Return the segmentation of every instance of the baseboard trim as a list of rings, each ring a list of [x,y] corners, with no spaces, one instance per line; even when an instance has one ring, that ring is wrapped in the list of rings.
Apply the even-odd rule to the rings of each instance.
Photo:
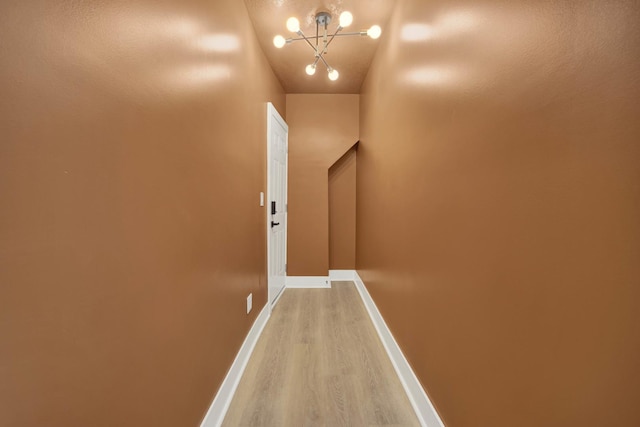
[[[269,304],[267,303],[260,312],[244,341],[219,390],[214,399],[201,424],[200,427],[219,427],[222,423],[251,355],[260,336],[270,316]]]
[[[331,288],[330,282],[328,276],[287,276],[285,284],[286,284],[286,288]]]
[[[329,277],[330,281],[356,281],[356,270],[329,270]]]
[[[357,272],[354,272],[356,287],[359,292],[365,306],[397,374],[406,392],[422,427],[444,427],[443,423],[430,400],[398,345],[367,290],[362,280]]]

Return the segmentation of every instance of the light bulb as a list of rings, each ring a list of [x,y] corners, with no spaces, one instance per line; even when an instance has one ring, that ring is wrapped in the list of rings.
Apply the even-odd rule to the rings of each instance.
[[[380,37],[382,31],[379,25],[373,25],[372,27],[367,30],[367,35],[373,39],[376,39]]]
[[[314,75],[316,71],[316,65],[314,64],[311,64],[307,65],[305,70],[308,75]]]
[[[341,27],[346,28],[346,27],[350,26],[353,20],[353,16],[350,12],[346,11],[345,11],[340,14],[339,20],[340,26]]]
[[[288,30],[292,32],[297,33],[300,29],[300,24],[298,19],[294,17],[291,17],[287,20],[286,25]]]
[[[273,40],[273,42],[276,48],[282,48],[286,44],[286,40],[283,36],[279,35],[276,35]]]
[[[334,81],[338,79],[339,75],[338,71],[334,69],[332,69],[328,72],[328,76],[330,80]]]

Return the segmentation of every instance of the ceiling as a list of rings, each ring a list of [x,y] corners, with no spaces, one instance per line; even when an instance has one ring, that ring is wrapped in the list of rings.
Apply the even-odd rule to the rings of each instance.
[[[380,25],[384,34],[386,25],[396,0],[245,0],[249,13],[262,48],[276,75],[282,84],[286,93],[359,93],[361,85],[366,75],[379,41],[366,37],[348,37],[336,38],[331,44],[325,57],[328,63],[340,73],[338,80],[334,81],[329,80],[324,66],[320,63],[315,75],[309,77],[305,72],[305,67],[314,61],[314,52],[306,42],[298,41],[287,45],[280,50],[273,45],[273,38],[279,34],[287,38],[297,36],[286,29],[286,20],[293,15],[299,19],[301,29],[306,36],[315,36],[316,29],[315,14],[320,11],[331,12],[332,18],[328,32],[333,33],[337,27],[339,14],[344,11],[352,12],[354,18],[352,25],[342,31],[349,32],[365,30],[375,24]]]

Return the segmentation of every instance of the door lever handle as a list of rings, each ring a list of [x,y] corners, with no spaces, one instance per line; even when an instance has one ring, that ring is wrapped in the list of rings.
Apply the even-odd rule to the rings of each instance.
[[[278,222],[271,221],[271,227],[274,228],[272,227],[276,226],[281,224]]]

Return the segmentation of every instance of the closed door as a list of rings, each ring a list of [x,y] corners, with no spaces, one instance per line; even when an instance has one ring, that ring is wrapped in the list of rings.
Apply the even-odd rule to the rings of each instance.
[[[287,162],[288,140],[288,126],[270,102],[268,108],[268,141],[267,156],[268,160],[267,205],[268,285],[269,302],[272,306],[284,289],[286,277],[287,210]]]

